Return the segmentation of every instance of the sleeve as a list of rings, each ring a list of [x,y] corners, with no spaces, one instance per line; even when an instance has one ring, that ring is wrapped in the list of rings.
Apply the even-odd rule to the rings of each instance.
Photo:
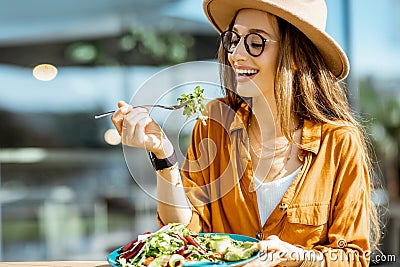
[[[334,136],[338,139],[333,148],[333,153],[337,154],[338,162],[338,169],[333,189],[329,223],[328,238],[329,244],[322,246],[317,246],[313,248],[323,253],[326,266],[330,267],[337,266],[343,267],[348,266],[368,266],[370,253],[369,239],[370,227],[370,179],[364,151],[358,133],[348,131],[338,131]]]
[[[181,173],[182,183],[185,189],[186,195],[192,207],[192,217],[187,227],[193,231],[198,232],[212,232],[212,227],[211,196],[215,190],[215,182],[226,168],[225,163],[230,161],[223,157],[220,152],[224,150],[228,144],[226,144],[227,133],[226,128],[232,121],[232,119],[235,115],[235,111],[227,105],[224,99],[217,99],[208,103],[204,112],[208,117],[204,125],[201,121],[197,121],[192,131],[189,147],[184,161],[181,168]],[[164,225],[157,214],[157,217],[160,226]]]
[[[207,204],[209,201],[207,186],[208,182],[204,177],[209,177],[208,164],[208,152],[206,147],[207,138],[204,139],[209,124],[208,120],[206,125],[198,121],[195,125],[192,132],[190,144],[184,161],[180,171],[183,185],[185,189],[187,197],[192,207],[192,216],[190,222],[186,227],[196,232],[206,232],[210,231],[210,212]],[[158,224],[161,227],[165,225],[157,211],[156,216]]]
[[[185,187],[186,195],[192,206],[192,217],[187,227],[196,232],[209,232],[211,229],[211,217],[209,205],[209,190],[208,186],[210,181],[209,158],[210,151],[208,147],[210,141],[207,137],[208,128],[212,126],[211,120],[208,120],[206,126],[199,122],[196,123],[192,133],[190,145],[187,152],[185,161],[182,166],[181,173],[183,185]]]

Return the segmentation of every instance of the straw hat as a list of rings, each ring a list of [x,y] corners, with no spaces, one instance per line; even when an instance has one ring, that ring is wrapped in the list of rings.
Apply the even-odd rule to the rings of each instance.
[[[349,72],[349,62],[345,53],[337,42],[325,32],[327,15],[327,8],[324,0],[204,0],[203,4],[204,12],[211,23],[216,29],[220,33],[227,30],[235,15],[239,10],[249,8],[268,12],[281,18],[287,21],[293,25],[306,35],[315,45],[322,55],[328,67],[337,78],[341,80],[345,78]]]

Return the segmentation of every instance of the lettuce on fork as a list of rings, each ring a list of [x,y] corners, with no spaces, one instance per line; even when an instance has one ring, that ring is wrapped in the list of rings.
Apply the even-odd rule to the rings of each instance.
[[[187,102],[187,103],[184,108],[183,113],[188,118],[194,115],[197,115],[197,120],[201,120],[203,124],[206,124],[206,120],[209,118],[203,114],[203,112],[205,108],[205,100],[206,100],[203,96],[204,90],[200,86],[196,86],[194,90],[194,92],[187,94],[182,94],[181,97],[177,98],[180,104]]]

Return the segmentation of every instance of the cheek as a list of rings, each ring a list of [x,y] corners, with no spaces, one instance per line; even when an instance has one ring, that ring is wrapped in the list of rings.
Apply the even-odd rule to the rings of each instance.
[[[272,74],[274,76],[277,70],[277,63],[278,59],[276,53],[267,53],[269,54],[262,55],[262,57],[258,63],[261,68],[262,68],[264,73],[268,74],[269,76]]]

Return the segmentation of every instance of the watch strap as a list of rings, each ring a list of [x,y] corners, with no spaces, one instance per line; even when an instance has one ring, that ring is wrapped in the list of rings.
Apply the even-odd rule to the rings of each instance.
[[[162,159],[158,159],[153,152],[149,152],[149,156],[153,166],[156,171],[157,171],[174,166],[177,162],[177,157],[175,151],[174,151],[172,155],[166,158]]]

